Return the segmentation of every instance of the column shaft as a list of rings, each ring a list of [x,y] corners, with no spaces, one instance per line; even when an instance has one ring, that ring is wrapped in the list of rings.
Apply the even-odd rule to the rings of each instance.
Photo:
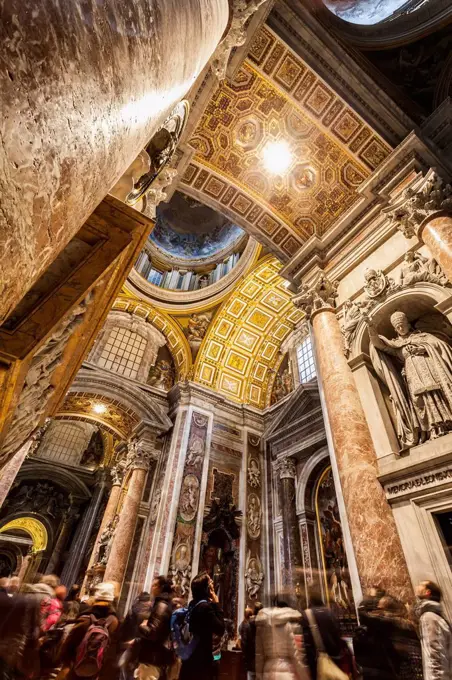
[[[436,217],[427,222],[422,229],[420,237],[428,247],[434,257],[442,268],[448,278],[452,283],[452,217],[447,215]]]
[[[16,305],[77,231],[145,146],[166,116],[188,91],[216,48],[227,26],[229,15],[228,0],[137,0],[129,4],[118,0],[91,1],[41,0],[33,14],[22,0],[10,0],[3,8],[0,36],[3,48],[0,60],[0,87],[4,124],[0,152],[2,209],[0,213],[0,238],[1,248],[0,322]]]
[[[121,490],[121,483],[113,484],[101,523],[99,529],[87,569],[87,574],[94,564],[97,557],[99,539],[107,524],[113,520],[116,514]],[[84,586],[87,578],[85,576]]]
[[[31,439],[27,441],[15,455],[2,469],[0,475],[0,507],[2,506],[26,457],[28,453],[32,443]]]
[[[46,574],[51,574],[56,571],[60,563],[63,551],[64,551],[73,523],[77,515],[74,512],[68,511],[63,518],[60,531],[53,551],[46,569]]]
[[[138,513],[139,506],[142,496],[146,479],[147,470],[141,468],[137,468],[132,471],[123,505],[120,514],[117,526],[115,530],[113,541],[104,576],[104,581],[118,583],[121,587],[124,578],[135,529]]]
[[[406,601],[414,596],[393,514],[377,477],[376,457],[366,419],[352,373],[343,352],[343,342],[340,327],[333,308],[327,307],[313,314],[312,321],[318,361],[318,368],[323,388],[346,510],[361,583],[365,590],[376,584],[381,584],[390,593]]]
[[[281,480],[281,491],[283,527],[283,543],[284,553],[283,580],[284,584],[289,587],[291,591],[295,591],[295,587],[302,579],[301,571],[303,567],[299,529],[296,511],[296,504],[295,481],[295,477],[283,477]]]

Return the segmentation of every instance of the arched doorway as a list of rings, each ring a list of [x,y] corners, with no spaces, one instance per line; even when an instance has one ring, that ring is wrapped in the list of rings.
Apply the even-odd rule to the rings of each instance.
[[[0,527],[0,566],[3,570],[2,575],[9,576],[14,573],[25,581],[30,580],[37,571],[43,555],[48,546],[48,533],[44,524],[37,517],[24,516],[15,518]]]

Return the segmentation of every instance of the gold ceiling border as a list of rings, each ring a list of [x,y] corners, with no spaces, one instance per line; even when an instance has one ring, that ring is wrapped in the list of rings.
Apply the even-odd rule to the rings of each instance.
[[[201,345],[194,367],[194,381],[204,385],[233,401],[252,405],[259,408],[265,408],[270,381],[274,378],[276,368],[281,362],[280,348],[283,341],[303,317],[303,313],[292,304],[292,294],[287,291],[287,283],[279,274],[282,264],[274,257],[270,255],[260,261],[224,303],[216,315]]]
[[[176,380],[180,380],[188,375],[192,367],[192,354],[187,340],[179,324],[164,311],[158,308],[149,302],[137,297],[128,291],[123,289],[122,293],[117,297],[111,310],[128,312],[146,320],[153,324],[157,329],[163,333],[167,341],[167,345],[174,361],[176,372]]]

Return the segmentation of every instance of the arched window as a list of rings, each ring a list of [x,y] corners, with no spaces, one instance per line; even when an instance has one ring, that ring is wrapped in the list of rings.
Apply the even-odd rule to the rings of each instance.
[[[311,339],[308,335],[297,349],[297,358],[300,380],[301,384],[306,383],[316,377],[316,371],[312,346]]]
[[[146,339],[136,333],[124,328],[113,328],[103,349],[98,364],[99,366],[113,371],[121,375],[134,379],[136,378],[143,358],[147,343]]]
[[[38,450],[38,455],[43,458],[54,460],[63,464],[78,465],[94,431],[97,428],[87,423],[73,423],[61,421],[54,421],[49,428],[44,437],[41,445]]]

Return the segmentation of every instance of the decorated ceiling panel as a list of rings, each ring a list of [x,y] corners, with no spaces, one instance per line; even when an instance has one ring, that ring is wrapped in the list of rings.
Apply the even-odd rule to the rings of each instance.
[[[102,394],[83,392],[70,392],[66,397],[56,417],[60,419],[69,418],[73,420],[79,419],[94,423],[104,428],[116,437],[123,439],[127,439],[131,434],[133,430],[139,422],[139,418],[133,410],[125,407],[122,401],[109,398]],[[101,413],[95,408],[101,403],[104,409]]]
[[[276,259],[269,257],[259,263],[256,267],[241,283],[222,307],[214,320],[202,345],[195,366],[195,381],[207,386],[233,400],[262,408],[267,405],[267,397],[281,358],[279,350],[282,342],[302,317],[303,313],[296,309],[291,301],[291,295],[286,289],[287,282],[278,275],[281,265]]]
[[[224,81],[214,94],[190,140],[196,152],[183,177],[182,184],[218,202],[247,223],[267,241],[271,241],[284,259],[293,255],[311,235],[322,237],[334,223],[357,199],[356,189],[392,150],[378,135],[267,27],[263,27],[254,39],[247,59],[232,81]],[[263,150],[269,141],[287,141],[292,153],[292,161],[286,174],[272,175],[263,168]]]

